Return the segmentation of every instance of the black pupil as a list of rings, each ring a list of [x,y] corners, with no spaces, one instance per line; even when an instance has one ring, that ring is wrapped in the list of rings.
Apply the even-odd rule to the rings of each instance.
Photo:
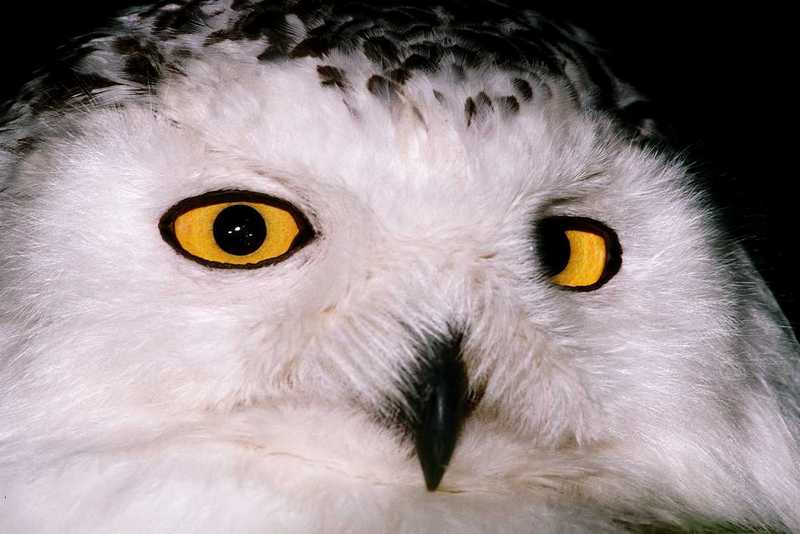
[[[565,269],[569,262],[571,251],[570,244],[563,225],[555,223],[543,224],[539,227],[537,238],[537,252],[546,274],[551,277],[559,274]]]
[[[233,205],[222,210],[217,216],[213,225],[213,235],[218,246],[224,251],[233,255],[242,256],[250,254],[258,250],[266,240],[267,234],[267,228],[263,216],[254,208],[247,205]]]

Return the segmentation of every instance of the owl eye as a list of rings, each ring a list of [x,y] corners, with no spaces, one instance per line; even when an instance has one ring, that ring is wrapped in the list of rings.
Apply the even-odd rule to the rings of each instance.
[[[219,268],[256,268],[283,260],[308,242],[313,235],[311,226],[303,215],[289,203],[267,195],[244,191],[216,191],[183,200],[172,207],[161,217],[159,228],[163,239],[179,253],[201,264]]]
[[[616,233],[602,223],[591,219],[579,217],[550,217],[540,222],[537,227],[536,238],[537,252],[544,270],[553,283],[564,288],[579,291],[589,291],[601,287],[617,273],[621,265],[622,251]]]

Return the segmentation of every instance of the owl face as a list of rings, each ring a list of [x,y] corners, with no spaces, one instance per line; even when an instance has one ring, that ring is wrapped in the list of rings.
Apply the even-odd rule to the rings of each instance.
[[[179,32],[180,4],[128,14],[120,23],[152,34],[121,33],[81,63],[86,70],[104,57],[127,83],[96,91],[92,107],[44,112],[16,129],[37,137],[30,152],[7,151],[2,199],[2,385],[0,479],[16,488],[21,510],[8,524],[42,507],[55,488],[72,487],[52,505],[73,511],[68,520],[126,531],[142,524],[141,510],[162,499],[179,500],[152,517],[194,531],[255,528],[267,518],[283,531],[339,531],[358,508],[353,531],[442,529],[527,531],[534,520],[547,529],[617,530],[624,521],[730,520],[799,525],[790,506],[798,492],[796,415],[777,391],[798,392],[791,379],[797,344],[780,326],[780,313],[744,254],[727,238],[681,163],[639,143],[611,109],[597,104],[577,61],[560,73],[460,60],[455,51],[444,52],[436,68],[413,68],[414,45],[451,43],[456,34],[440,29],[425,41],[364,38],[358,50],[332,46],[319,52],[320,20],[331,13],[203,2],[206,35]],[[147,94],[135,91],[136,68],[159,81]],[[157,41],[159,19],[177,36]],[[438,8],[427,14],[451,21],[459,15]],[[97,511],[114,494],[112,511]],[[291,43],[276,38],[280,26]],[[23,118],[33,105],[17,106]]]

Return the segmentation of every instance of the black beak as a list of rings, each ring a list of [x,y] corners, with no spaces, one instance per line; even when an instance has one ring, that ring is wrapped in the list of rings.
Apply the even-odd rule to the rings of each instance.
[[[447,468],[453,453],[467,413],[468,395],[468,383],[466,371],[461,355],[462,334],[458,333],[428,341],[422,349],[422,364],[407,395],[407,401],[412,413],[406,415],[407,426],[412,433],[416,452],[422,468],[427,489],[432,492],[438,487]]]

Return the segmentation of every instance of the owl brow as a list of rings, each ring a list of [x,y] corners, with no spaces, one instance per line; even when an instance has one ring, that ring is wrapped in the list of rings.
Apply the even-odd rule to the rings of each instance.
[[[605,177],[607,175],[606,171],[602,170],[597,170],[599,171],[594,171],[587,174],[580,175],[574,180],[581,183],[594,181],[601,177]]]
[[[540,211],[547,212],[555,208],[572,205],[580,201],[580,196],[563,196],[558,198],[549,199],[544,205]]]

